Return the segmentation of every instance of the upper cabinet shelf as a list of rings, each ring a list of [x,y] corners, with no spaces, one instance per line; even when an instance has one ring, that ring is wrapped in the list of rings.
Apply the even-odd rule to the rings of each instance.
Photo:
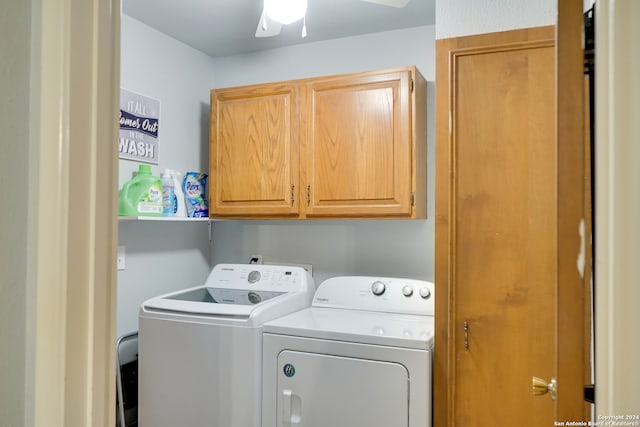
[[[414,66],[386,70],[211,90],[210,211],[212,218],[426,218],[426,81]]]

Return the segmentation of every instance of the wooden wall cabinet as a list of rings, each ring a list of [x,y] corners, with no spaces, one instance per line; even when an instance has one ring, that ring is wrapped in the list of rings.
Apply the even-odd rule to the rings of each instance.
[[[212,217],[288,218],[426,218],[426,82],[414,66],[396,69],[325,77],[224,89],[211,90],[210,211]]]
[[[282,83],[277,84],[215,90],[211,90],[210,155],[210,211],[213,216],[261,215],[268,216],[296,216],[299,211],[299,200],[297,190],[299,171],[298,167],[300,107],[299,85]]]

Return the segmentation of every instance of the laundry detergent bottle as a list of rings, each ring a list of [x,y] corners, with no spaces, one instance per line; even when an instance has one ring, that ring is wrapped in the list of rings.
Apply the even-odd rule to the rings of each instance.
[[[176,216],[177,204],[176,194],[172,174],[173,171],[169,169],[165,169],[161,180],[162,184],[163,200],[163,216],[172,217]]]
[[[173,179],[174,183],[174,189],[176,205],[175,210],[175,217],[186,217],[187,215],[186,205],[184,193],[182,189],[182,180],[180,172],[175,170],[171,170],[171,175]]]
[[[120,216],[162,216],[163,210],[163,201],[162,182],[159,178],[152,175],[150,166],[146,164],[141,164],[135,177],[124,184],[119,194],[119,206],[118,210]]]

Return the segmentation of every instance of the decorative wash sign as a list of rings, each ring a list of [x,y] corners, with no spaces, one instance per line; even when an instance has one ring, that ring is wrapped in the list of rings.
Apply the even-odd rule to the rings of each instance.
[[[121,89],[120,102],[120,115],[119,124],[120,128],[119,143],[119,158],[155,164],[158,164],[158,152],[159,148],[158,131],[159,123],[160,101],[123,89]]]

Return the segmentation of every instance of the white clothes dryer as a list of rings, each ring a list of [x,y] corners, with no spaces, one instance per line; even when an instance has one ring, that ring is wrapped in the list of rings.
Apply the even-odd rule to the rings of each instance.
[[[379,427],[430,427],[432,416],[432,364],[434,321],[434,286],[430,282],[408,279],[352,276],[329,278],[318,287],[311,307],[301,310],[266,323],[263,336],[263,427],[351,427],[356,426]]]
[[[142,427],[260,427],[261,409],[261,388],[262,327],[264,322],[309,306],[315,290],[315,285],[311,275],[299,267],[233,264],[219,264],[214,267],[204,285],[156,297],[144,302],[139,310],[138,413],[138,425]]]

